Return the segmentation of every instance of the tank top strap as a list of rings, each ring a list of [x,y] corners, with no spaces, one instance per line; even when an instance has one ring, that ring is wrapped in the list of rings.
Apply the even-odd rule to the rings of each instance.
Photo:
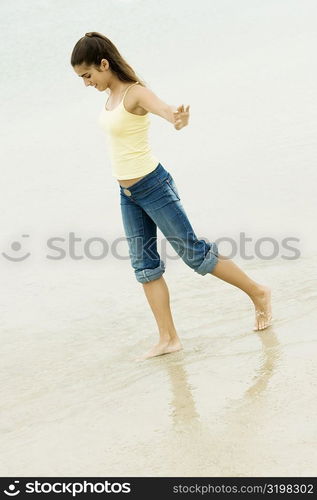
[[[135,82],[126,88],[126,89],[123,95],[122,101],[122,103],[124,99],[126,94],[129,89],[130,88],[135,85],[139,83],[138,81],[136,82]]]

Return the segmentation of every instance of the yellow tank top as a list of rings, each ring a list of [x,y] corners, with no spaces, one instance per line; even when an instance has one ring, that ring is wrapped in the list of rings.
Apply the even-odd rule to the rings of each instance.
[[[127,111],[124,106],[124,98],[129,88],[140,82],[136,82],[127,88],[120,103],[117,107],[110,111],[104,106],[99,118],[100,125],[106,133],[107,142],[110,150],[111,163],[112,169],[112,175],[118,179],[130,179],[143,176],[149,173],[155,169],[159,161],[152,153],[148,141],[148,131],[150,124],[149,115],[136,115]]]

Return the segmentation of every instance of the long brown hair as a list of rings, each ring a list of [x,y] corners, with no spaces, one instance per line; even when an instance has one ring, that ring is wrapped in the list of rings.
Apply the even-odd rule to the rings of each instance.
[[[111,71],[116,74],[118,79],[124,82],[139,82],[141,86],[146,86],[143,80],[138,77],[131,66],[128,64],[119,52],[115,45],[105,36],[98,32],[89,32],[83,37],[78,40],[73,49],[71,56],[71,65],[74,66],[83,64],[87,66],[93,66],[98,70],[102,59],[107,59],[109,63]]]

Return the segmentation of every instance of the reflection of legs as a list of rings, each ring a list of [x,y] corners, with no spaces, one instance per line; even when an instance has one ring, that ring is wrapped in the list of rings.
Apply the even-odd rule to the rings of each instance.
[[[255,321],[254,330],[261,330],[270,326],[272,320],[271,299],[271,291],[269,287],[259,284],[250,278],[231,260],[219,255],[218,261],[211,274],[243,290],[250,298],[254,304],[255,308]]]

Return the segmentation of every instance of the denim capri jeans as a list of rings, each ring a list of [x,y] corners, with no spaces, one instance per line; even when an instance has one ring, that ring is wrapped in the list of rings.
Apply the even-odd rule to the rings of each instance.
[[[189,221],[181,202],[177,187],[170,173],[159,163],[154,170],[128,188],[125,188],[119,184],[120,188],[120,203],[123,225],[129,249],[129,254],[131,262],[137,281],[141,283],[146,283],[159,278],[165,271],[165,265],[157,250],[157,226],[177,253],[187,265],[199,274],[204,275],[212,271],[218,260],[218,248],[216,243],[208,243],[202,239],[198,239]]]

